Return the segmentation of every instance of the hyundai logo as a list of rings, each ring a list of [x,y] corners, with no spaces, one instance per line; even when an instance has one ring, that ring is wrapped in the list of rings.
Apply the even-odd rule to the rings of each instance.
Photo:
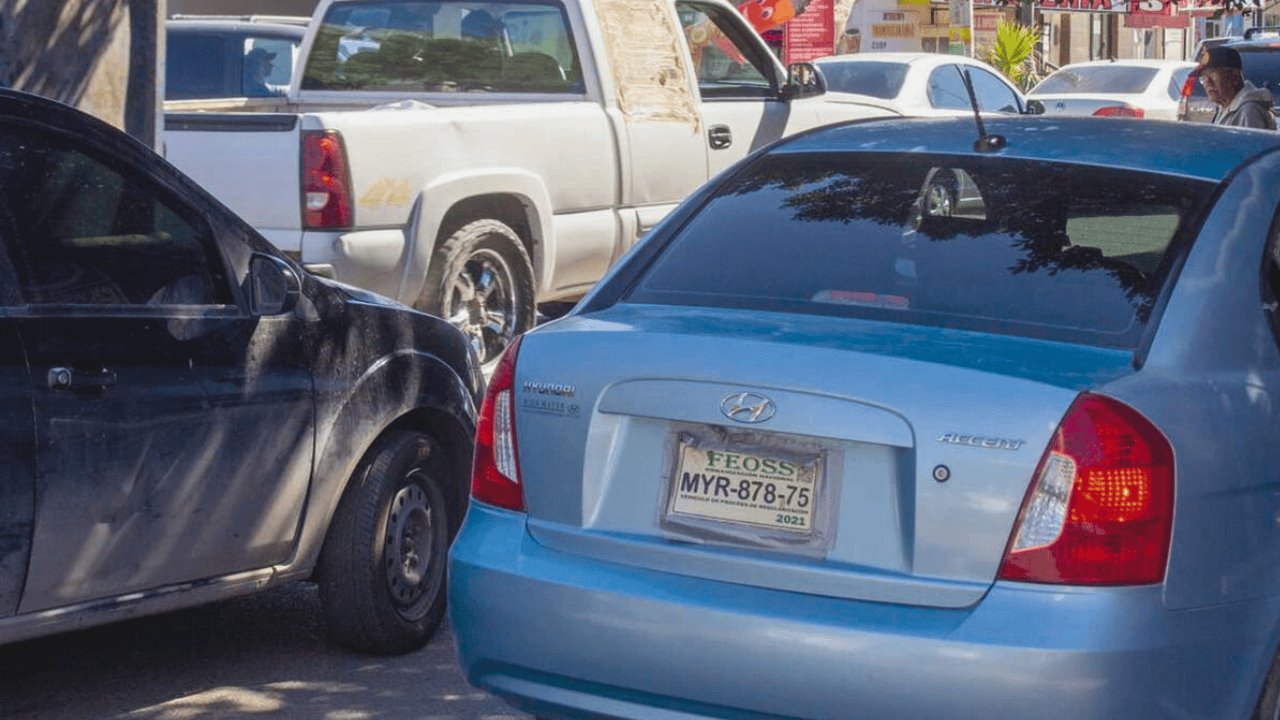
[[[720,411],[727,417],[737,422],[750,423],[757,423],[764,422],[772,418],[777,410],[773,400],[758,394],[747,392],[729,394],[721,400]]]

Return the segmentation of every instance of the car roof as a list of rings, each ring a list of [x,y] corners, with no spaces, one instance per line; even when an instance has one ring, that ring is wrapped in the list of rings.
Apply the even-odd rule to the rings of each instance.
[[[963,64],[987,66],[987,64],[966,56],[921,52],[868,52],[826,56],[812,61],[819,64],[855,62],[887,62],[926,65]]]
[[[903,119],[866,120],[824,127],[787,139],[774,146],[772,152],[781,154],[823,152],[861,152],[988,156],[1083,164],[1189,177],[1216,182],[1226,179],[1237,167],[1264,153],[1280,149],[1280,134],[1191,123],[1180,123],[1111,118],[1037,116],[983,119],[988,134],[1004,136],[1007,145],[996,153],[977,153],[973,146],[978,136],[973,118]]]
[[[1084,67],[1115,66],[1164,68],[1168,67],[1195,66],[1195,62],[1173,59],[1120,59],[1116,60],[1106,60],[1084,61],[1062,66],[1058,71]]]

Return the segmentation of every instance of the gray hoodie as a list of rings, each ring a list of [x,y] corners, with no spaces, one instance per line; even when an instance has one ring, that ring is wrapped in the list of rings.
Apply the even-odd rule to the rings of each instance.
[[[1246,79],[1241,89],[1225,109],[1219,108],[1212,124],[1240,127],[1258,128],[1276,130],[1276,122],[1272,113],[1273,97],[1270,91],[1256,87]]]

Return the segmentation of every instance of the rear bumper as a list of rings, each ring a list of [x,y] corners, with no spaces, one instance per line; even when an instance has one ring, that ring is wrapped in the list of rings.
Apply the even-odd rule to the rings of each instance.
[[[404,233],[400,228],[343,232],[309,231],[304,233],[301,245],[302,262],[310,271],[411,304],[414,298],[404,299],[400,295],[404,272],[403,258],[406,242]]]
[[[939,610],[808,596],[661,573],[577,557],[542,547],[524,531],[524,516],[473,504],[450,556],[450,613],[462,667],[469,681],[532,713],[563,717],[672,718],[825,718],[851,720],[923,717],[1068,719],[1247,718],[1271,656],[1269,636],[1280,605],[1272,600],[1172,613],[1161,606],[1160,588],[1070,589],[998,583],[979,604],[963,610]]]

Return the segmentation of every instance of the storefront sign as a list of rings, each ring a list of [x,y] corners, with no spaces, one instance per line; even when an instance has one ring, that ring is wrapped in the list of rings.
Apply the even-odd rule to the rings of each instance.
[[[914,38],[916,34],[914,25],[903,23],[872,23],[872,38]]]
[[[805,5],[805,11],[784,24],[783,55],[787,63],[807,62],[833,53],[835,48],[834,13],[833,0],[812,0]]]

